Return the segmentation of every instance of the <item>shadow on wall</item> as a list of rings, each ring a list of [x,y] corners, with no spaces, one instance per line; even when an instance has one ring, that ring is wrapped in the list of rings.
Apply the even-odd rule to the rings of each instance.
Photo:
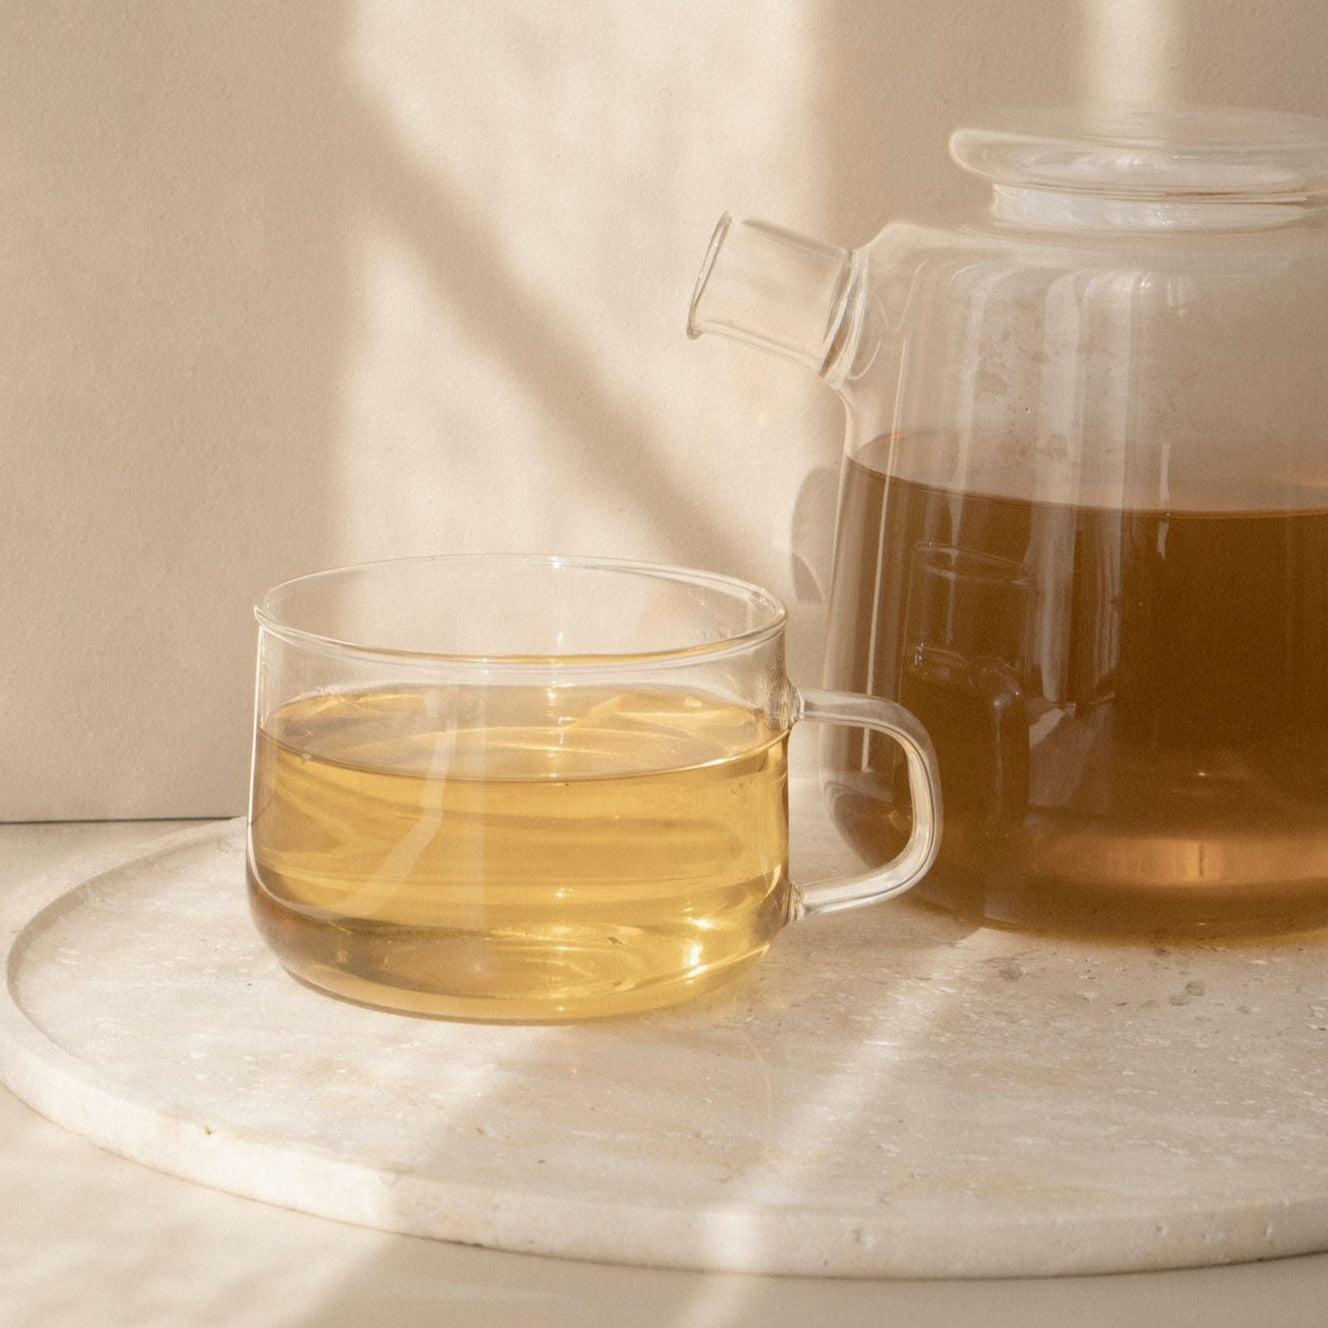
[[[741,493],[742,475],[721,457],[689,479],[670,408],[677,385],[653,378],[653,393],[629,393],[568,326],[577,313],[531,282],[467,184],[424,167],[352,78],[349,53],[360,11],[348,4],[190,6],[147,0],[131,12],[54,0],[0,13],[0,298],[0,447],[8,467],[0,514],[0,611],[7,631],[0,655],[0,819],[227,814],[242,806],[253,637],[248,607],[266,583],[377,547],[343,530],[346,500],[331,452],[345,424],[347,363],[353,359],[364,212],[375,211],[421,266],[435,302],[563,441],[531,471],[499,435],[483,441],[504,463],[485,476],[449,450],[420,471],[421,490],[442,473],[479,539],[490,511],[464,488],[526,482],[552,508],[576,505],[576,475],[623,513],[606,548],[640,525],[645,548],[742,572],[769,565],[752,555],[787,538],[761,525],[769,491],[730,527],[714,494]],[[1028,0],[962,8],[962,22],[924,6],[823,0],[797,22],[728,33],[749,56],[766,40],[795,41],[817,89],[798,111],[816,122],[818,187],[811,215],[781,218],[839,242],[863,243],[891,216],[924,214],[979,188],[938,168],[951,126],[1002,104],[1146,93],[1316,111],[1328,109],[1318,67],[1328,12],[1282,1],[1290,24],[1230,0]],[[651,103],[605,107],[602,144],[623,183],[645,161],[634,136],[666,138],[655,177],[620,204],[636,225],[678,226],[670,191],[688,163],[735,162],[743,153],[711,151],[716,134],[743,145],[798,138],[775,96],[737,120],[649,120],[698,89],[680,75],[660,80]],[[793,513],[791,586],[800,601],[790,645],[818,644],[834,503],[835,403],[827,392],[806,423],[816,465]],[[509,13],[504,21],[522,48],[506,66],[537,107],[543,25],[557,23],[564,77],[622,78],[611,43],[585,65],[563,19]],[[462,5],[434,22],[425,60],[470,60],[501,26]],[[370,520],[391,528],[394,473],[375,449],[377,420],[356,442],[357,464],[389,472]],[[545,170],[556,182],[558,139],[532,161],[492,151],[474,166],[492,174]],[[644,6],[664,67],[692,69],[691,35],[663,32]],[[619,253],[601,303],[624,305],[642,278]],[[379,17],[413,51],[427,22]],[[703,237],[698,230],[679,282],[691,280]],[[640,329],[608,318],[606,337]]]
[[[335,124],[348,107],[340,68],[345,16],[343,6],[201,5],[151,0],[132,9],[60,2],[8,7],[0,24],[0,146],[7,184],[0,200],[0,395],[7,515],[0,519],[0,555],[7,568],[0,605],[8,637],[0,658],[0,820],[236,813],[242,802],[236,774],[247,764],[253,636],[247,609],[264,583],[323,562],[329,547],[326,452],[338,422],[346,311],[347,164]]]
[[[607,505],[638,512],[650,545],[683,562],[699,546],[713,564],[742,569],[748,551],[667,463],[670,438],[610,378],[555,304],[508,261],[500,231],[438,172],[426,170],[347,70],[355,14],[351,5],[194,7],[149,0],[131,16],[68,2],[11,10],[0,22],[0,146],[10,185],[0,203],[0,399],[14,519],[0,521],[0,554],[19,574],[4,580],[0,610],[13,632],[0,658],[0,820],[229,815],[242,809],[250,739],[254,597],[277,579],[364,555],[344,528],[347,502],[336,449],[345,425],[347,367],[358,322],[364,216],[376,216],[418,260],[436,303],[577,448],[567,471],[594,474]],[[493,506],[493,481],[440,448],[429,474],[460,504]]]
[[[539,404],[545,416],[583,455],[566,458],[571,470],[590,463],[609,502],[637,509],[673,561],[686,561],[686,549],[699,542],[725,567],[741,566],[745,552],[701,500],[664,462],[670,439],[612,378],[555,300],[525,279],[506,258],[500,222],[477,212],[437,171],[425,172],[379,105],[360,95],[349,130],[363,169],[363,200],[418,257],[437,303],[463,328],[470,343],[483,350]],[[439,465],[435,478],[438,484],[471,484],[480,500],[488,486],[484,474],[455,475],[456,466]]]
[[[1074,102],[1082,96],[1079,58],[1084,34],[1083,5],[1056,0],[1024,0],[1019,5],[943,6],[939,9],[901,3],[875,7],[830,0],[820,6],[819,43],[822,90],[818,109],[826,162],[827,237],[862,245],[890,219],[927,217],[983,198],[983,187],[948,162],[947,138],[955,128],[1025,104]]]

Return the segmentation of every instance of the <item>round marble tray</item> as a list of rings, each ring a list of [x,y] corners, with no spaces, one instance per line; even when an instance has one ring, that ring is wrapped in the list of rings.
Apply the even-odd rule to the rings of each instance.
[[[757,971],[697,1005],[618,1022],[562,1027],[485,1027],[399,1017],[326,999],[283,975],[249,926],[242,884],[243,826],[238,822],[183,832],[155,851],[84,882],[5,891],[8,987],[0,1007],[0,1078],[41,1113],[122,1155],[220,1189],[358,1224],[496,1247],[616,1262],[800,1274],[925,1276],[1078,1273],[1232,1261],[1328,1248],[1328,970],[1321,945],[1172,949],[1102,946],[970,929],[904,902],[790,927]],[[797,788],[803,876],[827,873],[846,859],[807,786]]]

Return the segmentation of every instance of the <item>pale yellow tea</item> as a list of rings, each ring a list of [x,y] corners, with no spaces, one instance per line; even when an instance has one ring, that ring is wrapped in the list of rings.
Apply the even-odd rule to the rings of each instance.
[[[258,731],[252,813],[250,899],[258,926],[287,969],[314,985],[366,1003],[461,1018],[525,1021],[611,1015],[671,1003],[727,978],[764,952],[788,913],[786,732],[774,732],[759,711],[681,692],[624,692],[528,688],[396,688],[309,695],[282,706]]]

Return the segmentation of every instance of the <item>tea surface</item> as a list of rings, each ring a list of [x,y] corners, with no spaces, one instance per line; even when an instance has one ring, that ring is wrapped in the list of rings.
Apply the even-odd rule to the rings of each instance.
[[[672,1003],[734,973],[766,950],[788,910],[786,734],[773,732],[759,714],[736,705],[680,692],[518,688],[455,691],[398,687],[303,696],[279,708],[258,731],[251,822],[250,900],[259,928],[289,970],[313,984],[363,1002],[454,1017],[526,1021],[607,1015]]]

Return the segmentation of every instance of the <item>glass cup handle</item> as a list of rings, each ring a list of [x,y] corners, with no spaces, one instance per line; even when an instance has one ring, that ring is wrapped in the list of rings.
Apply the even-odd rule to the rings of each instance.
[[[900,855],[880,868],[843,879],[793,889],[792,919],[857,907],[900,895],[916,884],[930,868],[939,849],[942,814],[942,796],[934,748],[923,727],[912,714],[895,703],[859,694],[802,688],[794,692],[794,718],[875,730],[893,738],[905,752],[913,813],[911,834]]]

